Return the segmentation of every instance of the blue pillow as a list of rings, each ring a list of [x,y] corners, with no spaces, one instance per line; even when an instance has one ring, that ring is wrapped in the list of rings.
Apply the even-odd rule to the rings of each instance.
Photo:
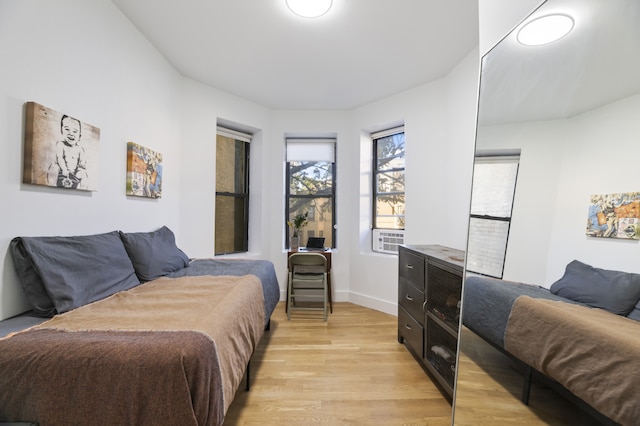
[[[568,264],[562,278],[552,284],[550,291],[555,294],[587,305],[592,307],[601,308],[620,315],[626,315],[633,311],[640,298],[640,274],[601,269],[599,269],[575,260]]]
[[[155,279],[181,269],[189,265],[189,259],[187,255],[176,246],[174,233],[168,228],[164,226],[156,231],[150,232],[126,233],[121,231],[120,235],[140,281],[145,282]]]
[[[20,241],[33,269],[40,279],[57,312],[61,313],[107,297],[117,292],[129,289],[140,284],[136,276],[135,271],[117,231],[108,233],[84,236],[58,237],[21,237]]]
[[[21,237],[16,237],[10,241],[10,251],[18,279],[35,314],[42,317],[51,317],[56,314],[56,310],[52,300],[49,296],[40,277],[33,267],[30,258],[23,245]]]

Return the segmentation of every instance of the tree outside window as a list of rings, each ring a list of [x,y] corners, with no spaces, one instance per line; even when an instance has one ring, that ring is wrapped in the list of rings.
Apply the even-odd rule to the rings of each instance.
[[[325,246],[334,247],[334,218],[335,194],[334,190],[335,174],[335,163],[325,161],[294,161],[287,163],[288,188],[287,199],[287,217],[289,222],[298,214],[308,213],[308,223],[300,232],[300,238],[301,244],[305,244],[309,236],[322,236],[326,237]],[[286,241],[289,241],[289,230],[288,228]]]
[[[377,229],[390,229],[399,230],[405,228],[405,134],[400,132],[373,139],[374,162],[373,167],[374,174],[373,221],[373,227]]]

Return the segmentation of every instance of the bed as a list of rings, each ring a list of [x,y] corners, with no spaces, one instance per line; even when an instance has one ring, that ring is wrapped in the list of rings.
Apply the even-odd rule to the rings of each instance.
[[[578,261],[573,261],[568,265],[562,278],[553,284],[550,289],[531,285],[476,276],[466,277],[463,299],[463,325],[514,359],[524,372],[523,401],[527,403],[531,377],[538,378],[557,389],[603,423],[628,425],[635,424],[640,415],[637,393],[640,387],[640,275],[596,268]]]
[[[189,259],[175,244],[175,237],[167,227],[148,233],[125,233],[117,231],[98,235],[74,237],[23,237],[12,240],[11,251],[17,273],[34,310],[23,317],[28,328],[0,339],[0,421],[27,421],[48,424],[220,425],[247,370],[251,357],[265,330],[280,294],[273,263],[262,260]]]

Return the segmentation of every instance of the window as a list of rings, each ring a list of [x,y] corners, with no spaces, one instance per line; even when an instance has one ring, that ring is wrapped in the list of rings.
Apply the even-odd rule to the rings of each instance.
[[[215,255],[248,251],[248,216],[249,194],[249,143],[252,136],[231,130],[218,127],[216,142],[216,193],[215,216]]]
[[[373,148],[373,229],[381,229],[402,230],[405,226],[405,141],[404,126],[372,134]]]
[[[286,192],[285,223],[296,215],[308,212],[308,224],[302,229],[300,237],[300,244],[304,246],[309,236],[318,236],[325,237],[325,247],[335,247],[335,178],[336,174],[335,151],[336,139],[296,139],[288,138],[286,142],[286,175],[287,185]],[[286,247],[289,248],[290,227],[286,227]]]
[[[467,269],[472,272],[502,279],[516,184],[519,162],[519,156],[510,155],[496,156],[477,156],[475,160],[473,179],[467,260]]]

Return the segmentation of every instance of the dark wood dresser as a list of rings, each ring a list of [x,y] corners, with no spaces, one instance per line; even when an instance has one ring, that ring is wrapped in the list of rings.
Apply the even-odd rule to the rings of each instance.
[[[398,341],[404,344],[423,365],[449,397],[452,398],[455,373],[463,271],[464,261],[464,251],[438,245],[404,245],[399,247],[398,304]]]

